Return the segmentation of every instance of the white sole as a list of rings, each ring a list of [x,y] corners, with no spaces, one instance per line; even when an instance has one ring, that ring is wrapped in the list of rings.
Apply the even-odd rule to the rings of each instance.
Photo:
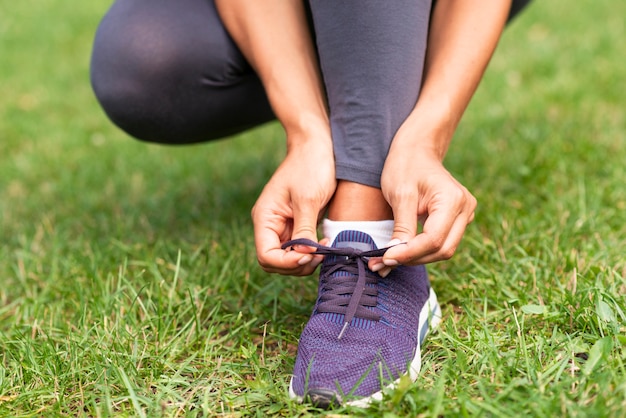
[[[434,331],[438,326],[442,318],[442,312],[435,293],[431,286],[430,291],[429,298],[422,309],[419,316],[418,331],[418,343],[414,357],[409,365],[408,374],[412,382],[416,381],[421,369],[421,344],[428,333]],[[357,399],[345,402],[345,405],[360,407],[366,407],[373,401],[378,401],[382,400],[384,391],[395,389],[401,379],[397,379],[389,384],[383,389],[367,397]],[[293,378],[292,376],[289,387],[289,394],[290,398],[302,403],[303,397],[296,394],[293,389]],[[420,338],[423,329],[425,330],[422,338]]]

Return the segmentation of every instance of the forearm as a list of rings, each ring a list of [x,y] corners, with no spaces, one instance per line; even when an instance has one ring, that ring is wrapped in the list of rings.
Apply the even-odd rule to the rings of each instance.
[[[422,88],[418,102],[397,135],[402,142],[410,138],[417,143],[421,151],[430,152],[438,159],[443,160],[454,132],[479,83],[496,46],[505,24],[511,2],[500,0],[438,0],[433,11]]]
[[[329,123],[322,83],[316,56],[301,0],[217,0],[216,4],[221,17],[230,34],[261,79],[275,114],[286,130],[288,140],[303,140],[317,138],[316,140],[330,140]]]

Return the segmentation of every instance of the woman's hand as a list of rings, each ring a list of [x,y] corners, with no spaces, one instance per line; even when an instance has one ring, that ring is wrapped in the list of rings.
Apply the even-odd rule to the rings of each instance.
[[[444,167],[442,163],[457,125],[477,86],[495,48],[506,21],[511,2],[498,0],[476,0],[470,1],[438,0],[434,6],[429,34],[423,84],[416,106],[397,132],[390,147],[381,178],[381,186],[383,194],[393,210],[395,223],[393,238],[407,245],[398,245],[388,250],[382,260],[388,266],[399,264],[421,264],[450,258],[455,251],[468,224],[473,220],[477,200]],[[420,234],[417,230],[418,219],[424,223]]]
[[[217,0],[216,4],[223,22],[240,49],[260,77],[275,115],[284,127],[287,137],[287,155],[260,195],[252,211],[258,262],[266,271],[292,275],[310,275],[323,258],[308,254],[314,249],[297,247],[293,252],[280,249],[282,243],[293,238],[307,238],[317,242],[316,230],[318,218],[335,191],[335,178],[334,157],[324,90],[316,54],[307,21],[303,2],[298,0],[274,0],[270,1],[244,0]]]
[[[252,210],[257,256],[260,265],[269,272],[291,275],[311,275],[322,260],[323,256],[307,254],[315,250],[308,247],[298,247],[293,251],[281,249],[281,244],[291,239],[306,238],[317,242],[317,226],[319,218],[334,193],[336,185],[333,152],[330,140],[299,142],[297,146],[290,147],[286,157],[265,187]]]
[[[381,181],[382,193],[394,211],[394,231],[392,243],[407,243],[395,246],[385,253],[383,263],[390,267],[399,264],[415,265],[451,258],[459,244],[467,226],[473,219],[477,202],[467,189],[456,180],[444,167],[439,159],[434,155],[423,154],[417,158],[397,147],[393,147],[385,163]],[[423,222],[423,230],[418,234],[418,219]]]

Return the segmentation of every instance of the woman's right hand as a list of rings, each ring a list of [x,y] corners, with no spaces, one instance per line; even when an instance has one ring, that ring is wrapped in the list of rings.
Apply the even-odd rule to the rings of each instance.
[[[309,275],[321,261],[321,257],[308,254],[312,249],[299,247],[294,251],[281,250],[281,244],[293,238],[307,238],[317,242],[316,230],[318,217],[335,191],[335,177],[334,158],[323,84],[311,35],[302,1],[269,0],[260,2],[255,0],[217,0],[216,4],[221,17],[229,33],[261,79],[274,113],[285,129],[287,136],[287,155],[265,187],[252,210],[258,261],[266,271],[292,275]]]
[[[297,238],[306,238],[317,242],[317,227],[319,218],[334,193],[336,185],[332,145],[328,139],[317,139],[304,142],[294,141],[298,144],[289,147],[287,155],[264,188],[252,210],[257,258],[262,268],[268,272],[302,276],[311,275],[322,260],[322,256],[308,254],[314,250],[307,247],[297,247],[294,252],[280,247],[286,241]]]

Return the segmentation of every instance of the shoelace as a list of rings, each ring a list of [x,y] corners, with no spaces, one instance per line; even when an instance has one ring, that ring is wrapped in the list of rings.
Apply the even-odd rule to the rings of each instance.
[[[338,336],[340,340],[355,316],[364,319],[376,321],[380,320],[380,315],[368,308],[375,307],[377,302],[377,290],[375,286],[366,286],[377,284],[380,276],[367,269],[368,259],[372,257],[382,257],[388,248],[366,251],[349,247],[337,248],[323,246],[313,241],[306,239],[295,239],[282,244],[283,249],[298,245],[302,245],[316,248],[315,254],[334,256],[336,260],[331,263],[324,263],[320,276],[322,290],[317,311],[321,313],[330,313],[345,314],[344,324]],[[348,273],[347,275],[332,275],[340,271]]]

